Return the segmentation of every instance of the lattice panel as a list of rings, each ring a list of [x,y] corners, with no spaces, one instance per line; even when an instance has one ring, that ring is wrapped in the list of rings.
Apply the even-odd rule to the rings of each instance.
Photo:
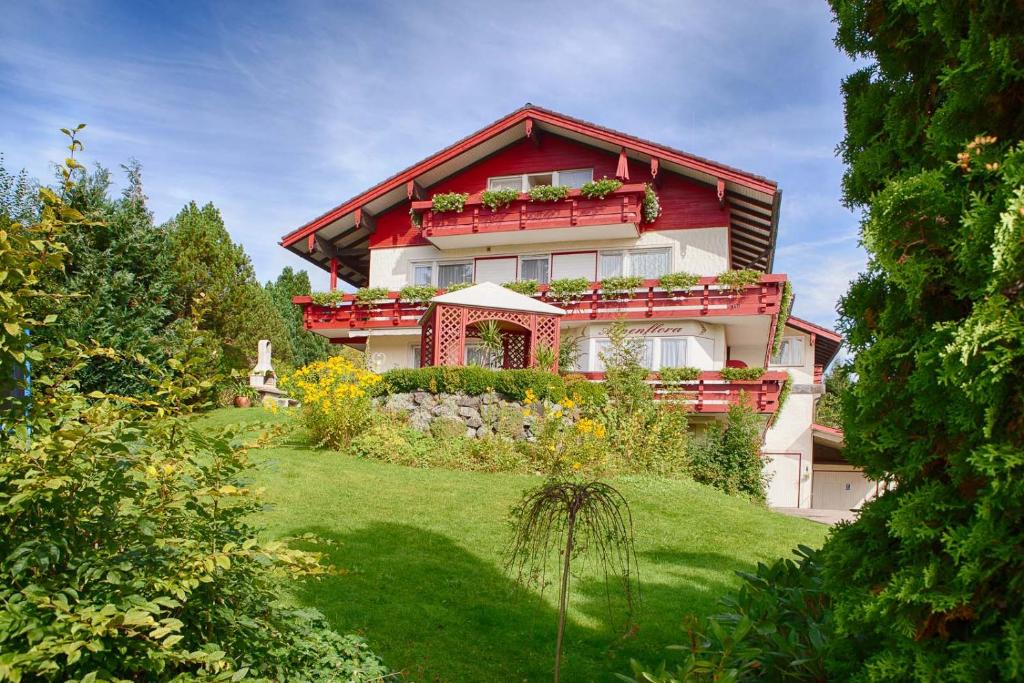
[[[486,320],[495,320],[513,323],[525,328],[530,329],[531,313],[485,309],[468,309],[467,324],[470,324]]]
[[[463,351],[465,331],[464,309],[445,306],[439,306],[437,310],[437,332],[438,352],[437,365],[461,365],[463,361]]]
[[[504,360],[503,367],[507,369],[515,369],[527,367],[527,354],[529,334],[524,332],[506,332],[502,338],[504,349]]]
[[[435,364],[434,353],[435,325],[436,314],[431,314],[424,323],[421,333],[420,360],[421,367],[427,367]]]

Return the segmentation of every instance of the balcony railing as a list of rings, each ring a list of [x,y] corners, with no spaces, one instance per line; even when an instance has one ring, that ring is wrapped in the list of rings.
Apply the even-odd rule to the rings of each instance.
[[[657,373],[652,373],[648,380],[658,400],[681,402],[689,406],[696,413],[725,413],[732,406],[744,401],[759,413],[774,414],[778,409],[781,392],[789,374],[782,371],[766,371],[758,380],[724,380],[719,371],[705,371],[695,380],[668,384],[664,383]],[[586,372],[581,374],[592,380],[604,380],[604,372]]]
[[[606,226],[627,226],[634,235],[641,220],[641,208],[644,196],[644,184],[626,184],[601,199],[589,199],[581,195],[578,189],[571,189],[567,198],[556,201],[531,201],[528,194],[523,193],[507,206],[493,211],[483,204],[479,194],[470,195],[462,212],[433,213],[431,200],[412,202],[412,210],[420,215],[423,236],[433,241],[475,234],[504,233],[528,230]]]
[[[752,315],[776,315],[779,311],[786,275],[765,274],[758,283],[735,290],[720,285],[714,277],[703,277],[696,286],[684,291],[671,291],[659,287],[657,280],[648,280],[639,288],[629,293],[611,294],[602,291],[599,282],[592,282],[586,291],[572,301],[557,301],[550,297],[547,286],[542,285],[534,298],[560,307],[567,312],[562,320],[573,321],[628,319],[633,320]],[[346,295],[335,305],[316,305],[310,296],[295,297],[292,302],[303,307],[305,328],[311,330],[368,330],[388,328],[416,327],[428,303],[402,301],[398,292],[389,292],[388,298],[366,304],[357,303],[353,295]]]

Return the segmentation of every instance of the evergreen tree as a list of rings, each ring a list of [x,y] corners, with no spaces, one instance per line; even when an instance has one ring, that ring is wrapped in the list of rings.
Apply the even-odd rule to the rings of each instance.
[[[303,270],[296,272],[290,267],[285,267],[275,281],[267,283],[266,290],[286,325],[292,347],[294,365],[301,367],[314,361],[324,359],[329,355],[330,343],[321,336],[305,330],[303,323],[301,309],[291,302],[294,296],[310,295],[312,290],[308,274]]]
[[[191,316],[196,298],[202,294],[214,305],[205,324],[221,339],[225,358],[232,367],[243,369],[251,366],[255,359],[259,339],[269,339],[272,343],[276,360],[289,364],[292,358],[292,347],[285,321],[266,290],[256,281],[251,262],[241,246],[232,241],[218,209],[209,203],[200,208],[195,202],[190,202],[166,226],[169,254],[176,298],[174,311],[180,319]]]
[[[841,302],[841,326],[855,355],[856,378],[843,403],[847,458],[875,478],[894,478],[897,487],[866,506],[855,523],[837,528],[821,554],[834,612],[830,675],[837,680],[1024,680],[1024,407],[1024,92],[1024,13],[1015,1],[960,2],[832,0],[838,24],[837,44],[853,56],[871,61],[844,81],[847,135],[840,149],[849,167],[843,184],[847,203],[865,209],[861,237],[870,257],[869,266]]]
[[[132,359],[137,354],[154,361],[165,356],[164,330],[170,319],[171,279],[166,256],[164,234],[155,227],[143,191],[139,162],[131,161],[124,169],[128,183],[118,199],[109,198],[110,172],[98,166],[91,174],[81,167],[75,171],[75,183],[66,200],[68,205],[95,221],[74,226],[63,237],[71,255],[59,288],[70,296],[63,299],[53,331],[62,338],[70,338],[83,343],[94,341],[117,352],[112,358],[95,357],[75,374],[85,391],[97,390],[135,396],[149,392],[151,373]]]

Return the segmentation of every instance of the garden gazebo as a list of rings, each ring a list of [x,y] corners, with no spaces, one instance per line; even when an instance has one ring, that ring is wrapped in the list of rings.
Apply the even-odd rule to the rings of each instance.
[[[557,371],[557,359],[560,339],[559,316],[566,314],[563,310],[493,283],[485,282],[461,290],[434,297],[421,319],[420,366],[464,366],[467,340],[479,336],[477,326],[488,321],[496,321],[501,331],[503,368],[527,368],[533,366],[538,348],[550,348],[556,360],[552,369]]]

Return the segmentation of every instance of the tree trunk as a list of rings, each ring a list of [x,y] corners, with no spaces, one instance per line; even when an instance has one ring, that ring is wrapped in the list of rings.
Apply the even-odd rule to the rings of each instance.
[[[559,618],[556,645],[556,654],[554,674],[554,683],[559,683],[563,640],[567,610],[570,562],[574,539],[574,527],[576,519],[576,506],[574,500],[570,508],[567,527],[567,535],[561,580],[559,610]]]

